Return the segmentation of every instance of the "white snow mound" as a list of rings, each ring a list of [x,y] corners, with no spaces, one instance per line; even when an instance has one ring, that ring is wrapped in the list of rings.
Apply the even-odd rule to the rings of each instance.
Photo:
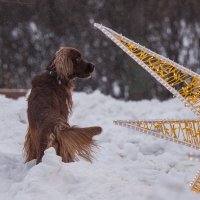
[[[103,129],[103,133],[95,138],[101,147],[96,151],[94,162],[92,164],[82,160],[72,163],[63,163],[53,148],[47,149],[41,163],[35,166],[35,160],[24,165],[23,150],[23,144],[27,126],[27,120],[26,115],[27,103],[26,98],[21,98],[17,100],[11,100],[0,95],[0,104],[1,108],[0,117],[0,200],[64,200],[68,199],[73,200],[147,200],[175,200],[179,199],[184,200],[198,200],[200,196],[191,192],[188,188],[188,184],[193,178],[200,165],[198,161],[190,161],[188,158],[188,153],[195,152],[194,150],[175,144],[148,136],[129,129],[113,125],[113,120],[120,119],[180,119],[195,118],[195,116],[176,99],[160,102],[158,100],[131,102],[118,101],[97,91],[92,94],[78,93],[74,93],[73,97],[74,103],[73,113],[70,119],[70,123],[84,127],[85,126],[100,125]]]

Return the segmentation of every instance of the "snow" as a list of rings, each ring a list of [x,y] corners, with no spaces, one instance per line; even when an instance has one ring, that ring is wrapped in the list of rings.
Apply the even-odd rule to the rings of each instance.
[[[169,118],[184,119],[197,117],[186,108],[177,100],[173,99],[163,102],[157,100],[132,102],[132,101],[127,102],[116,100],[97,91],[92,94],[78,93],[74,93],[73,97],[74,101],[74,108],[73,113],[70,119],[70,123],[82,126],[100,125],[104,129],[102,134],[95,137],[100,146],[96,151],[94,163],[89,163],[83,160],[72,163],[63,163],[60,157],[56,155],[53,148],[47,149],[41,163],[35,166],[35,160],[24,165],[23,152],[23,144],[27,126],[26,112],[27,106],[26,98],[21,98],[17,100],[12,100],[0,95],[0,106],[1,106],[0,119],[0,200],[55,200],[62,200],[66,199],[75,200],[119,200],[123,199],[130,200],[177,200],[178,198],[182,200],[195,200],[199,199],[199,195],[190,191],[187,184],[192,180],[200,166],[199,161],[192,161],[188,159],[188,154],[193,152],[196,154],[199,153],[189,148],[148,136],[129,129],[113,125],[112,121],[116,119],[164,119]]]

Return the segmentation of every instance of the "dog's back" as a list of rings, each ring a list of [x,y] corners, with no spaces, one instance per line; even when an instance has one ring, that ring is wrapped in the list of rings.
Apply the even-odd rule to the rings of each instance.
[[[54,128],[55,120],[56,119],[51,119],[49,118],[61,117],[61,116],[65,119],[66,123],[68,121],[68,117],[72,106],[71,91],[73,87],[70,83],[66,86],[60,85],[58,85],[56,80],[46,72],[43,73],[34,77],[32,81],[32,87],[31,92],[28,98],[28,114],[29,126],[32,127],[41,127],[47,119],[47,123],[51,123]],[[68,102],[68,104],[65,103]]]
[[[49,76],[48,73],[42,73],[42,74],[35,76],[32,81],[32,87],[31,92],[28,98],[28,107],[27,112],[29,125],[25,143],[24,147],[26,156],[26,161],[29,161],[33,159],[38,159],[42,156],[40,152],[41,145],[43,142],[45,147],[47,143],[47,139],[51,133],[54,133],[54,128],[56,125],[56,120],[61,117],[67,122],[68,118],[69,111],[67,106],[65,102],[67,97],[65,88],[59,87],[56,81],[53,77]]]

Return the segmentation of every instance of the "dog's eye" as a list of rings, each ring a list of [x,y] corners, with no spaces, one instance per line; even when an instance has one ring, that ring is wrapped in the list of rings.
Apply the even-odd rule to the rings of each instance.
[[[81,61],[81,57],[77,57],[76,59],[76,63],[80,63]]]

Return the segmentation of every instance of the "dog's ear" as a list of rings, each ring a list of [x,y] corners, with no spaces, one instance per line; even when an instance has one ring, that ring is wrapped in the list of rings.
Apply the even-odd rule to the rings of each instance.
[[[51,60],[48,65],[47,64],[46,70],[50,71],[54,71],[55,69],[55,63],[54,65],[55,55],[52,60],[51,58]]]
[[[56,55],[54,60],[53,63],[55,66],[56,71],[59,77],[62,78],[67,78],[68,76],[73,74],[73,63],[71,59],[68,54],[68,50],[66,48],[62,48],[56,52]]]

